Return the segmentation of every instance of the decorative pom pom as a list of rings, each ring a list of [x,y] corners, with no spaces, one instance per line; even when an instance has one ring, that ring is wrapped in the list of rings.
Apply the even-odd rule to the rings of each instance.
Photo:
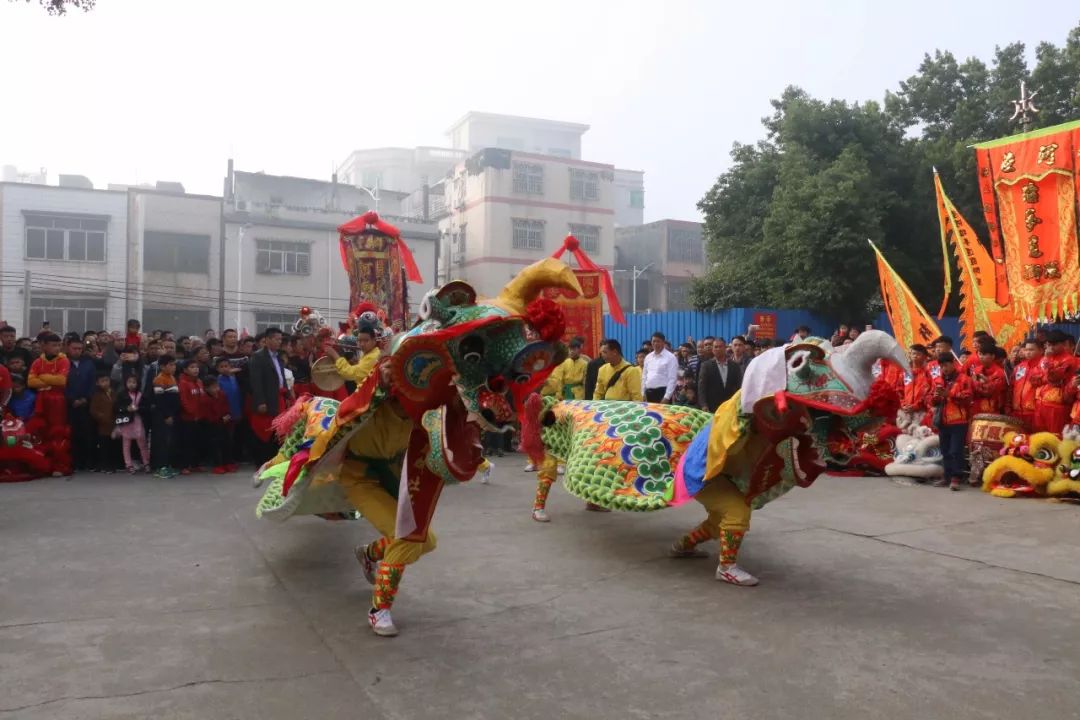
[[[867,400],[867,410],[874,416],[886,418],[895,418],[901,404],[899,394],[882,378],[876,379],[870,389]]]
[[[579,241],[575,236],[571,235],[567,235],[564,241],[564,246],[568,251],[572,252],[576,252],[579,248]]]
[[[526,319],[543,341],[551,343],[558,341],[564,333],[566,323],[564,314],[560,306],[555,302],[549,299],[541,297],[533,301],[526,306]]]

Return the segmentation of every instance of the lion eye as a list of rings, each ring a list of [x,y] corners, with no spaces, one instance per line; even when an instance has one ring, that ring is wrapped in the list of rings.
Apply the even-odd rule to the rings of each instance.
[[[1034,455],[1034,459],[1043,462],[1053,462],[1056,458],[1055,454],[1050,450],[1046,448],[1039,448]]]

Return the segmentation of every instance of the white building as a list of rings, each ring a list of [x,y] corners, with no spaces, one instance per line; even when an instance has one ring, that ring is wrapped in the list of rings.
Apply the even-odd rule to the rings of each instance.
[[[206,328],[221,328],[227,302],[222,285],[222,198],[184,193],[175,184],[159,183],[159,187],[174,187],[174,191],[134,188],[128,190],[128,246],[130,271],[125,316],[141,319],[144,330],[166,329],[184,335],[203,334]]]
[[[376,191],[389,190],[410,193],[428,185],[433,185],[444,179],[452,167],[466,155],[465,151],[432,147],[411,148],[381,148],[353,151],[338,168],[337,173],[340,182],[350,185],[368,188]]]
[[[486,148],[497,148],[581,160],[581,137],[590,127],[584,124],[471,111],[467,113],[450,127],[447,133],[452,148],[464,151],[470,154]]]
[[[225,238],[224,264],[226,307],[224,326],[255,333],[271,326],[288,327],[296,320],[300,306],[312,306],[335,325],[348,316],[349,282],[340,258],[338,226],[373,208],[375,200],[363,189],[337,182],[235,171],[230,160],[227,173],[223,215]],[[410,286],[410,302],[415,312],[425,291],[434,284],[436,226],[397,216],[404,193],[379,190],[380,216],[399,228],[420,269],[425,283]]]
[[[614,177],[614,193],[613,204],[615,213],[614,222],[616,227],[640,225],[644,223],[644,209],[645,203],[644,192],[644,171],[616,169]]]
[[[54,331],[110,330],[123,328],[127,313],[125,289],[130,275],[130,258],[127,252],[128,193],[72,187],[17,183],[0,183],[0,317],[17,328],[22,335],[35,335],[47,320]],[[29,276],[29,299],[25,288],[27,272]]]
[[[636,299],[636,311],[671,311],[692,309],[689,294],[694,278],[705,274],[705,259],[702,223],[666,219],[647,224],[616,228],[616,266],[614,282],[625,310],[632,313]]]
[[[567,234],[574,234],[595,263],[611,268],[614,261],[614,166],[560,157],[488,148],[473,155],[454,168],[453,177],[445,183],[445,214],[440,220],[441,240],[439,282],[461,278],[473,284],[481,294],[495,295],[520,269],[557,251]]]

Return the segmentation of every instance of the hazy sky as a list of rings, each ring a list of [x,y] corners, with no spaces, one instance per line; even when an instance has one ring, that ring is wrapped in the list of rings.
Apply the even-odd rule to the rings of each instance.
[[[543,0],[539,2],[316,0],[99,0],[95,11],[51,18],[36,4],[0,0],[0,164],[47,168],[52,183],[59,173],[86,174],[97,185],[177,179],[191,192],[219,194],[228,156],[243,170],[324,178],[355,147],[446,145],[444,130],[469,109],[589,123],[583,149],[584,158],[646,171],[646,219],[697,218],[696,203],[726,165],[732,142],[758,140],[769,100],[789,84],[800,85],[816,96],[874,100],[914,72],[924,52],[939,48],[989,59],[995,44],[1049,40],[1059,45],[1080,17],[1076,0],[1044,0],[1033,5],[995,0],[879,2],[788,0],[741,2]]]

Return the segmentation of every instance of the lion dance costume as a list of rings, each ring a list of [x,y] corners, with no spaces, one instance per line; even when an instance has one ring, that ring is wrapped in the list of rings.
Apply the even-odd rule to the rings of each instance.
[[[274,422],[283,444],[279,454],[260,469],[259,479],[272,480],[257,508],[259,517],[281,520],[297,515],[315,515],[333,519],[359,514],[376,527],[382,537],[356,550],[366,578],[374,585],[369,620],[375,634],[389,636],[398,634],[390,613],[406,567],[436,548],[431,522],[443,485],[470,480],[482,463],[480,439],[482,431],[505,431],[528,394],[541,385],[566,353],[558,341],[565,324],[560,309],[539,296],[548,286],[580,290],[572,271],[560,262],[548,259],[522,270],[497,298],[478,300],[471,286],[457,280],[427,294],[421,303],[420,320],[412,329],[391,338],[379,368],[358,384],[357,390],[341,403],[328,398],[302,398]],[[541,339],[529,341],[525,329],[536,328]]]
[[[613,510],[652,511],[696,500],[705,507],[707,518],[676,541],[669,552],[676,557],[705,557],[698,545],[716,539],[720,545],[717,579],[741,586],[757,585],[758,579],[737,565],[739,550],[750,524],[751,513],[796,486],[807,487],[825,470],[825,448],[840,429],[854,436],[877,429],[895,405],[894,393],[882,383],[874,384],[871,371],[875,361],[885,357],[906,368],[907,360],[894,339],[881,331],[867,331],[850,346],[835,351],[828,342],[814,338],[763,353],[748,366],[741,391],[711,415],[692,408],[625,401],[559,401],[554,398],[531,399],[523,423],[523,443],[533,459],[541,463],[534,510],[543,509],[559,463],[565,463],[564,485],[575,496]]]

